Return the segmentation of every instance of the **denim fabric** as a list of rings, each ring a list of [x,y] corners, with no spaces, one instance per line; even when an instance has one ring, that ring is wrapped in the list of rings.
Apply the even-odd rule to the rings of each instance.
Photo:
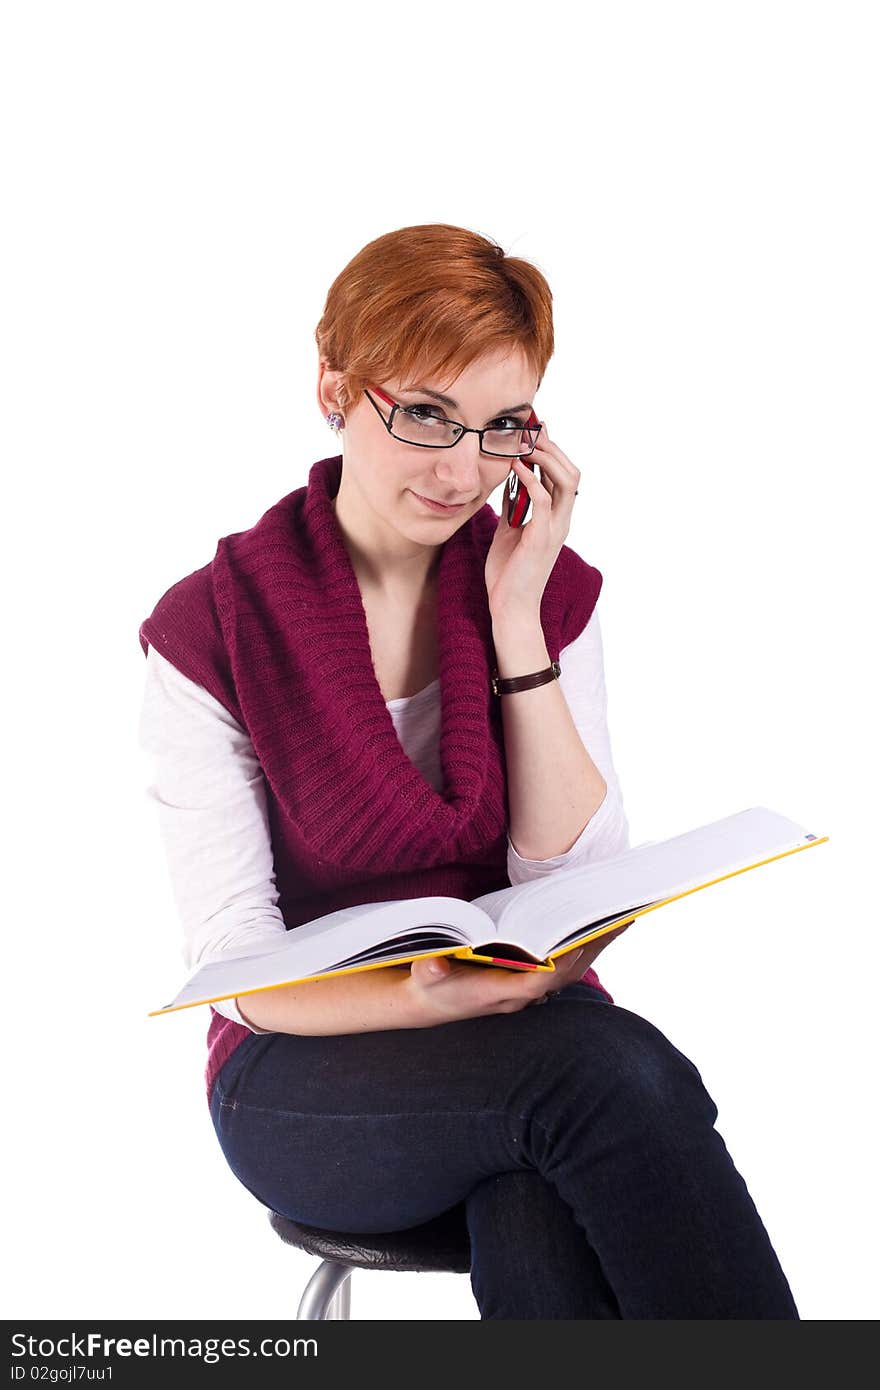
[[[216,1077],[209,1110],[224,1157],[238,1180],[264,1206],[305,1224],[351,1233],[406,1230],[464,1201],[471,1244],[471,1287],[482,1318],[799,1319],[792,1292],[747,1187],[714,1125],[719,1112],[694,1065],[651,1023],[578,981],[537,1007],[423,1028],[328,1036],[254,1034],[243,1042]]]

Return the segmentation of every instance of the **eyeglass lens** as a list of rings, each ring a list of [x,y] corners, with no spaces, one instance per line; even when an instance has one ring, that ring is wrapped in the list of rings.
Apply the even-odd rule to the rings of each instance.
[[[398,410],[395,414],[391,433],[403,441],[430,447],[451,447],[460,436],[460,429],[456,424],[437,414],[426,414],[423,407],[414,412],[409,409]],[[527,454],[534,451],[539,431],[521,426],[486,429],[483,438],[483,450],[503,456],[511,456]]]

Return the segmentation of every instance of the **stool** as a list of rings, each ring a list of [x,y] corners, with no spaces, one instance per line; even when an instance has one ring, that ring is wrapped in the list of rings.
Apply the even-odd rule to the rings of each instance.
[[[296,1316],[301,1320],[350,1319],[350,1276],[354,1268],[417,1272],[470,1273],[470,1240],[466,1221],[465,1206],[462,1202],[428,1222],[406,1230],[377,1234],[347,1234],[301,1224],[269,1210],[269,1223],[282,1240],[321,1258],[322,1262],[310,1278],[302,1296]]]

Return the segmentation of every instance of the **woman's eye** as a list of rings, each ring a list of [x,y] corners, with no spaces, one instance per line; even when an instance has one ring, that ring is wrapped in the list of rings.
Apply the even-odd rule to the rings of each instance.
[[[445,413],[439,408],[432,405],[417,404],[405,408],[405,413],[410,414],[418,418],[446,419]],[[511,416],[504,416],[492,421],[487,428],[525,428],[527,422]]]

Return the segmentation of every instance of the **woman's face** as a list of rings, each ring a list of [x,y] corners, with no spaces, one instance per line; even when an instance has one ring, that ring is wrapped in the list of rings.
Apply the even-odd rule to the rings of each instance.
[[[511,469],[511,460],[481,453],[477,434],[466,434],[451,448],[426,448],[391,437],[383,421],[389,418],[391,406],[373,391],[373,399],[383,419],[365,394],[346,411],[342,435],[345,491],[357,490],[360,504],[371,509],[408,538],[426,544],[440,544],[485,504],[491,494],[505,482]],[[526,423],[537,387],[537,379],[520,349],[484,356],[465,369],[451,385],[432,378],[416,382],[395,379],[373,382],[403,407],[420,406],[419,415],[450,419],[475,428]],[[426,505],[420,498],[457,505],[446,513]]]

